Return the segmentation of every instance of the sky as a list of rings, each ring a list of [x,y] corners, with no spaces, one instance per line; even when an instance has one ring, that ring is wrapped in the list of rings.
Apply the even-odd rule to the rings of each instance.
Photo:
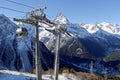
[[[116,24],[120,24],[120,0],[10,0],[13,1],[18,2],[23,4],[31,6],[35,8],[38,8],[46,6],[48,8],[45,11],[46,15],[52,19],[56,19],[55,18],[58,13],[62,13],[65,17],[66,16],[69,21],[73,23],[78,23],[82,22],[87,23],[96,23],[107,22]],[[13,3],[9,2],[6,0],[0,0],[0,7],[2,6],[3,7],[7,7],[9,8],[18,10],[26,12],[33,10],[34,9],[30,8]],[[0,13],[0,14],[4,14],[9,17],[12,18],[16,17],[19,18],[23,18],[27,15],[25,14],[13,11],[7,10],[0,8]]]

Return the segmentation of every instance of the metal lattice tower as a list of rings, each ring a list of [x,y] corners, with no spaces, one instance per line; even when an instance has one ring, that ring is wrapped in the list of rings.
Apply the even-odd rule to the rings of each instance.
[[[93,61],[91,61],[90,68],[90,74],[93,74]]]
[[[25,19],[18,19],[14,18],[14,21],[26,23],[30,24],[35,26],[35,30],[36,42],[35,44],[36,48],[36,80],[42,80],[42,74],[41,61],[40,53],[39,46],[39,26],[40,28],[39,23],[40,21],[41,23],[42,19],[46,19],[46,17],[43,12],[45,8],[39,8],[41,9],[36,9],[31,11],[30,13],[29,11],[28,17]],[[36,14],[38,11],[41,12],[40,15]]]
[[[44,28],[48,31],[52,33],[57,36],[57,41],[56,48],[55,59],[54,74],[54,80],[58,80],[59,68],[59,53],[60,49],[59,51],[60,47],[60,37],[61,33],[67,34],[67,35],[71,36],[67,31],[66,26],[65,28],[66,24],[57,24],[54,22],[53,22],[47,18],[46,17],[45,13],[44,15],[44,11],[46,8],[47,7],[33,10],[30,12],[28,14],[26,19],[18,19],[14,18],[14,21],[26,23],[30,24],[35,26],[36,40],[36,76],[37,76],[36,80],[42,80],[42,76],[41,78],[42,74],[41,61],[40,53],[39,55],[40,51],[39,50],[39,37],[38,32],[39,34],[38,29],[39,27],[43,27]],[[50,28],[46,28],[41,25],[38,24],[40,23],[45,24],[49,26],[50,26]],[[51,27],[55,27],[56,28],[51,28]],[[37,13],[39,12],[40,14]]]

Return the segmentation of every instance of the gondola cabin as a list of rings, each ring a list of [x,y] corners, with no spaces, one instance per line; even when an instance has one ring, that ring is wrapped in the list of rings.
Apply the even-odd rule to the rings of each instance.
[[[23,27],[19,27],[16,31],[16,34],[17,38],[26,38],[28,35],[28,30],[27,29]]]

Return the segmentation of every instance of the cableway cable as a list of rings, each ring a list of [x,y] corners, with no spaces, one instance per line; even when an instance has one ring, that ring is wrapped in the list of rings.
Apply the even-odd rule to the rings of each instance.
[[[25,12],[13,9],[1,6],[0,7],[0,8],[9,10],[22,13],[26,14],[28,12]]]
[[[6,1],[14,3],[20,5],[30,8],[34,9],[34,7],[27,5],[20,3],[10,0],[6,0]]]

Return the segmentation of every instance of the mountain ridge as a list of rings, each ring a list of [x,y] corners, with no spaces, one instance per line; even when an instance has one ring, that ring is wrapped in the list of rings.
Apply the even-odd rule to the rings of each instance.
[[[55,21],[59,22],[60,23],[66,23],[66,25],[68,32],[72,35],[73,35],[74,38],[80,38],[84,40],[90,41],[90,42],[87,43],[91,43],[91,41],[97,44],[96,46],[101,46],[101,49],[103,46],[104,50],[103,51],[106,56],[110,51],[113,51],[120,48],[120,26],[116,24],[117,25],[113,24],[112,24],[105,22],[93,24],[78,24],[70,23],[68,19],[63,15],[61,14],[62,13],[58,14]],[[55,47],[55,43],[56,39],[55,36],[48,32],[43,30],[44,31],[41,31],[39,35],[40,35],[40,37],[43,42],[45,41],[45,45],[50,47],[47,48],[49,49],[51,49],[49,50],[54,51],[53,48],[54,45]],[[61,42],[62,45],[64,42],[65,41],[69,40],[70,38],[66,36],[63,34],[62,33],[61,40],[63,40],[63,43]],[[52,42],[52,46],[51,46],[47,44],[51,44]],[[44,37],[41,36],[46,36],[47,38],[47,39]],[[82,43],[80,42],[79,42],[80,44]],[[97,53],[96,51],[95,55]],[[87,46],[86,44],[85,46]]]
[[[96,65],[102,66],[100,71],[97,69],[100,68],[96,66],[96,71],[94,72],[101,74],[105,67],[108,67],[104,61],[102,61],[103,57],[104,57],[110,54],[108,53],[110,52],[120,48],[120,43],[119,37],[119,33],[117,37],[116,34],[112,34],[102,30],[98,31],[97,32],[93,34],[89,33],[86,29],[82,27],[78,24],[74,24],[69,22],[68,19],[64,19],[62,20],[62,18],[66,18],[64,17],[63,17],[59,20],[56,20],[59,22],[61,20],[63,21],[65,20],[66,25],[67,29],[69,32],[73,37],[69,37],[64,35],[65,34],[61,34],[60,55],[60,68],[67,67],[75,69],[77,71],[85,71],[89,72],[89,64],[92,59]],[[1,18],[0,16],[0,28],[1,32],[0,37],[0,62],[1,62],[0,66],[6,66],[7,69],[18,70],[22,68],[23,71],[27,72],[31,72],[34,66],[32,63],[34,56],[33,54],[35,46],[34,45],[35,40],[34,33],[34,28],[32,25],[24,24],[20,24],[20,26],[23,26],[28,29],[28,36],[27,38],[19,39],[16,36],[16,30],[18,27],[17,25],[10,21],[10,23],[8,18],[3,18],[6,16],[2,16]],[[49,68],[53,68],[54,62],[54,55],[56,44],[56,36],[49,32],[44,29],[40,28],[39,31],[39,35],[40,45],[42,60],[42,62],[44,70],[46,70]],[[119,72],[112,66],[113,67],[109,67],[109,70],[115,70],[115,74]],[[97,60],[98,58],[98,61],[94,61]],[[66,20],[68,21],[67,23]],[[63,23],[65,22],[60,22]],[[9,59],[8,57],[9,55]],[[28,67],[29,65],[29,69]]]

